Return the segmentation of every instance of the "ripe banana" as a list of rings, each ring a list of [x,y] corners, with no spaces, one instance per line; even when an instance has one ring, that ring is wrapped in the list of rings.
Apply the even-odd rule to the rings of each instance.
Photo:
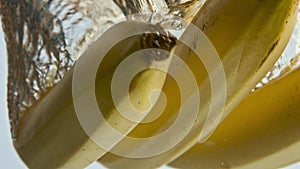
[[[245,1],[237,0],[208,0],[196,15],[191,22],[202,30],[212,42],[219,54],[226,73],[227,87],[227,101],[224,110],[224,114],[222,118],[225,118],[250,91],[271,68],[283,51],[290,37],[294,27],[296,19],[296,12],[298,8],[298,0],[290,0],[286,1],[274,0],[264,0],[260,1],[256,0]],[[210,86],[206,82],[208,76],[204,66],[194,53],[181,44],[177,44],[172,51],[184,60],[193,72],[197,81],[201,95],[201,106],[194,127],[185,139],[168,152],[152,157],[138,159],[121,157],[110,153],[105,154],[99,161],[109,168],[155,168],[169,162],[183,153],[193,146],[199,139],[203,142],[210,136],[214,128],[213,124],[205,126],[204,123],[210,103]],[[167,77],[163,90],[168,99],[168,104],[162,116],[157,121],[147,124],[140,124],[128,135],[134,137],[148,137],[156,135],[169,127],[173,121],[180,106],[180,99],[177,98],[178,94],[176,82],[169,77]],[[141,145],[127,145],[126,150],[133,151],[138,147],[143,146],[143,142]],[[183,34],[183,38],[192,38],[193,36],[187,31]],[[206,129],[202,130],[203,125]],[[171,96],[175,93],[174,97]]]
[[[79,122],[75,110],[74,103],[72,99],[72,87],[74,72],[74,66],[65,76],[59,84],[58,84],[45,96],[27,112],[25,118],[19,128],[18,139],[14,144],[17,151],[28,167],[33,169],[36,168],[84,168],[107,152],[104,149],[95,143],[85,132]],[[109,124],[125,135],[134,128],[136,124],[124,118],[116,109],[112,100],[110,85],[111,80],[116,68],[124,58],[136,51],[143,49],[141,41],[143,35],[138,35],[127,38],[115,45],[105,57],[101,63],[95,82],[96,95],[98,103],[103,110],[103,115]],[[139,104],[135,104],[135,108],[143,110],[149,107],[149,92],[156,89],[161,89],[164,83],[167,74],[160,71],[149,69],[138,74],[133,80],[130,87],[130,97],[133,102],[139,102]],[[103,44],[110,40],[116,31],[115,29],[110,29],[106,35],[94,42],[81,57],[84,61],[84,67],[78,71],[85,71],[85,68],[93,64],[94,60],[98,55],[99,50]],[[155,60],[149,60],[149,56],[141,56],[140,59],[130,65],[132,67],[142,64],[142,65],[155,66]],[[159,62],[168,67],[171,60],[167,59]],[[116,30],[118,33],[126,32],[127,30]],[[102,125],[93,132],[97,133],[98,129],[101,130]]]
[[[192,23],[203,29],[216,47],[221,57],[228,79],[234,83],[228,85],[230,101],[226,107],[227,113],[249,91],[266,71],[272,66],[288,39],[293,26],[296,1],[291,0],[284,2],[271,1],[257,2],[237,2],[233,1],[214,3],[216,2],[207,2],[206,7],[197,14]],[[74,110],[72,98],[72,69],[59,84],[52,89],[42,100],[29,110],[20,128],[18,140],[15,144],[16,149],[26,163],[30,168],[82,168],[107,152],[94,143],[81,128]],[[135,124],[123,118],[112,105],[112,100],[106,94],[110,89],[107,83],[111,78],[115,66],[119,64],[124,57],[134,51],[141,49],[140,42],[141,36],[135,39],[129,39],[115,48],[113,53],[108,54],[115,60],[107,61],[102,70],[105,74],[98,73],[97,89],[97,98],[107,98],[106,103],[99,102],[104,108],[107,120],[112,125],[117,124],[116,128],[125,134],[135,127]],[[166,75],[158,71],[149,70],[140,74],[132,83],[139,87],[132,89],[130,93],[133,101],[140,99],[148,99],[147,91],[164,87],[163,91],[167,94],[168,102],[177,104],[166,107],[166,113],[159,122],[159,124],[151,125],[140,125],[131,135],[135,136],[135,133],[144,133],[145,131],[139,132],[143,126],[149,131],[149,135],[166,126],[166,122],[178,109],[179,100],[172,97],[167,93],[176,93],[176,83],[170,77],[166,79]],[[147,159],[151,162],[141,160],[133,167],[140,167],[145,162],[150,165],[144,167],[152,167],[160,165],[176,157],[196,142],[201,130],[206,113],[202,113],[201,118],[193,130],[192,134],[173,150],[162,156]],[[197,78],[199,86],[207,77],[204,67],[194,54],[180,45],[172,52],[179,53],[188,64]],[[98,44],[104,43],[98,39],[81,58],[97,54]],[[227,22],[233,32],[230,37],[223,27]],[[201,15],[207,10],[216,9],[210,13],[211,17]],[[148,103],[135,105],[142,109],[149,107]],[[234,15],[238,7],[242,7],[241,15]],[[250,60],[258,70],[249,65],[243,66]],[[258,41],[257,37],[265,34],[269,35]],[[250,78],[252,83],[247,83],[247,86],[238,86],[245,84]],[[254,54],[250,53],[259,46],[260,47]],[[165,60],[167,67],[171,58]],[[235,82],[235,77],[244,78]],[[223,15],[222,11],[227,11],[229,15]],[[256,38],[252,39],[254,33],[258,33]],[[269,14],[280,10],[279,14]],[[144,60],[143,64],[147,64],[150,60]],[[246,47],[243,53],[241,45]],[[251,11],[243,13],[244,9]],[[121,167],[131,167],[127,164]],[[207,17],[210,22],[206,22]],[[149,128],[153,128],[152,133]],[[216,37],[217,33],[221,36]],[[255,72],[255,78],[252,77]]]
[[[300,118],[300,69],[298,69],[262,88],[246,97],[232,113],[221,123],[213,134],[206,142],[196,145],[183,155],[170,164],[174,168],[187,168],[191,169],[202,168],[239,168],[243,169],[250,168],[277,168],[286,166],[286,165],[300,161],[300,136],[299,132],[300,126],[299,122]]]

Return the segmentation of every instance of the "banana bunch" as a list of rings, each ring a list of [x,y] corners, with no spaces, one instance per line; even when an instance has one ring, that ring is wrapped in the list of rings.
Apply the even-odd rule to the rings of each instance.
[[[142,41],[143,35],[130,37],[117,44],[107,53],[95,74],[95,97],[106,121],[125,137],[118,138],[115,147],[133,153],[140,147],[147,145],[146,140],[133,145],[126,143],[125,136],[140,138],[151,137],[163,132],[175,121],[181,106],[186,105],[195,92],[199,91],[201,98],[201,103],[194,123],[190,131],[184,139],[170,150],[156,156],[139,159],[119,156],[111,153],[106,149],[95,143],[91,136],[98,137],[97,133],[104,134],[105,126],[101,124],[92,129],[90,135],[83,129],[74,105],[79,101],[72,98],[72,93],[77,92],[72,89],[72,83],[80,82],[82,78],[74,82],[74,72],[87,76],[94,76],[86,73],[84,69],[78,72],[75,65],[55,87],[36,104],[27,111],[26,116],[19,127],[18,139],[14,144],[19,154],[29,168],[84,168],[97,159],[108,168],[154,168],[170,162],[178,157],[191,148],[191,150],[171,164],[174,166],[187,168],[201,165],[214,168],[221,164],[221,167],[246,165],[253,166],[268,163],[272,158],[268,156],[272,152],[281,150],[286,153],[297,153],[291,150],[280,149],[297,141],[296,131],[291,137],[295,140],[289,140],[290,135],[284,135],[286,142],[278,144],[279,147],[257,147],[260,153],[242,157],[240,152],[247,152],[254,143],[258,144],[259,139],[257,135],[263,135],[278,123],[279,118],[273,117],[275,121],[268,121],[272,113],[287,120],[294,115],[286,116],[280,113],[284,108],[296,114],[283,103],[278,104],[278,112],[271,104],[279,100],[263,100],[262,96],[266,97],[279,86],[278,92],[273,95],[289,97],[296,94],[297,89],[294,85],[294,93],[283,92],[284,85],[290,85],[285,80],[281,80],[249,96],[223,123],[219,127],[215,133],[211,136],[220,121],[214,119],[223,119],[228,116],[237,105],[243,100],[274,64],[284,50],[294,28],[298,6],[298,0],[251,0],[247,1],[235,0],[207,0],[202,8],[192,17],[190,25],[194,25],[204,32],[211,42],[219,55],[223,66],[226,79],[226,102],[224,108],[211,118],[208,113],[212,103],[210,75],[205,66],[194,51],[189,49],[186,45],[180,42],[168,49],[171,54],[167,59],[156,61],[140,53],[140,59],[130,65],[132,69],[138,66],[155,67],[159,66],[166,70],[173,70],[175,55],[180,57],[188,66],[195,78],[196,86],[192,86],[186,94],[187,96],[181,98],[180,87],[174,79],[165,72],[152,69],[144,70],[134,78],[129,87],[129,97],[134,107],[140,110],[145,110],[151,107],[149,115],[156,113],[156,108],[161,99],[166,99],[167,103],[161,116],[150,123],[139,124],[127,119],[121,115],[114,102],[110,87],[113,81],[114,73],[117,68],[125,59],[129,55],[144,48]],[[114,36],[128,30],[110,29],[108,33],[96,40],[83,54],[80,58],[81,67],[91,67],[98,64],[94,61],[102,47]],[[246,126],[247,114],[252,116],[250,111],[245,106],[251,104],[260,105],[259,100],[268,104],[273,111],[263,115],[256,127],[265,126],[265,130],[254,131]],[[180,39],[189,39],[194,45],[194,49],[200,46],[198,39],[188,29],[193,26],[188,26]],[[149,99],[149,93],[154,90],[161,90],[164,94],[157,98],[152,108]],[[270,165],[282,165],[299,159],[286,158]],[[118,105],[123,105],[128,97],[122,93],[117,96]],[[264,138],[265,144],[270,139],[275,146],[274,135],[270,134]],[[79,99],[89,93],[91,89],[87,89],[79,92]],[[235,125],[241,125],[238,132],[231,133]],[[215,64],[211,65],[213,71],[219,69],[219,65]],[[296,81],[295,75],[290,75],[282,79],[292,78]],[[86,118],[91,121],[95,120],[89,116],[87,109]],[[293,123],[286,123],[286,128],[291,128]],[[184,73],[178,71],[179,77],[185,77]],[[256,107],[255,111],[265,111],[260,107]],[[206,160],[197,160],[205,154]],[[240,145],[239,149],[233,148],[236,144]],[[238,154],[227,154],[235,150]],[[296,98],[292,97],[292,101],[297,102]],[[244,136],[238,133],[245,131]],[[257,138],[252,142],[254,134]],[[236,120],[233,124],[229,119]],[[193,147],[198,141],[202,142]],[[296,103],[292,108],[296,109]],[[129,106],[124,108],[129,110]],[[280,125],[277,130],[281,130]],[[228,142],[223,142],[226,138]],[[235,138],[232,142],[228,141]]]
[[[191,22],[203,31],[215,47],[219,55],[225,71],[227,84],[226,103],[223,111],[223,115],[219,112],[222,119],[226,117],[262,78],[272,67],[283,51],[292,33],[296,18],[296,12],[298,8],[298,1],[276,1],[272,0],[258,1],[216,0],[208,0],[196,15]],[[169,162],[178,157],[199,141],[204,142],[214,130],[216,123],[210,120],[207,126],[203,119],[207,118],[207,114],[212,96],[209,95],[211,84],[207,83],[209,76],[205,67],[197,57],[196,54],[182,44],[179,44],[173,48],[173,53],[182,58],[193,72],[196,78],[199,90],[201,94],[201,104],[195,124],[189,134],[177,145],[167,152],[153,157],[141,158],[143,159],[122,157],[111,153],[105,154],[99,161],[109,168],[155,168]],[[170,126],[171,119],[177,116],[180,103],[176,96],[176,92],[177,87],[175,82],[167,78],[164,86],[163,91],[168,96],[168,103],[162,117],[156,121],[147,125],[143,124],[137,126],[129,135],[133,137],[150,137],[160,134],[166,128]],[[145,142],[138,145],[126,145],[127,151],[135,151],[136,148],[147,144],[146,140]],[[182,38],[190,38],[195,36],[187,31],[183,34]]]

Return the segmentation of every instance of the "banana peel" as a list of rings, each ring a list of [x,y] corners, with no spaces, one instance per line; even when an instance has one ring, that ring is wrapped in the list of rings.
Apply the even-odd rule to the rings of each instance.
[[[279,168],[300,161],[299,152],[300,154],[300,136],[299,132],[300,126],[299,122],[300,118],[300,70],[299,68],[282,77],[274,81],[246,97],[220,125],[210,138],[206,142],[197,144],[187,152],[175,160],[169,165],[176,168],[186,168],[193,169],[200,168],[238,168],[242,169],[251,168]]]
[[[204,32],[213,44],[220,56],[225,71],[227,84],[227,101],[221,118],[224,119],[252,89],[272,67],[283,51],[292,33],[295,24],[298,5],[298,0],[284,1],[265,0],[263,1],[247,1],[229,0],[225,1],[219,0],[207,1],[191,22]],[[210,103],[210,87],[207,83],[208,75],[203,64],[199,61],[194,53],[183,45],[180,44],[174,47],[173,52],[183,59],[191,69],[194,74],[198,84],[202,98],[201,99],[202,104],[193,128],[189,134],[177,145],[169,151],[153,157],[141,158],[131,158],[123,157],[110,153],[106,154],[98,161],[109,168],[156,168],[175,159],[190,148],[199,141],[204,142],[211,134],[216,126],[207,126],[203,129]],[[155,122],[147,124],[141,124],[134,129],[129,135],[133,137],[150,137],[158,134],[168,127],[176,115],[180,101],[175,97],[171,97],[176,90],[176,84],[168,77],[164,86],[163,91],[170,99],[164,113],[167,116],[163,116]],[[131,145],[131,148],[125,147],[129,151],[134,151],[136,147],[143,146],[142,145]],[[194,37],[187,31],[183,34],[183,38],[189,38]],[[118,144],[122,145],[122,141]]]

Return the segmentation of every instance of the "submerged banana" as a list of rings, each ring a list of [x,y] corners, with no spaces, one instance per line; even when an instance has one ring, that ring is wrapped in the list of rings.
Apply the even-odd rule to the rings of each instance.
[[[250,91],[271,68],[282,53],[290,37],[294,27],[296,19],[296,12],[298,8],[298,0],[290,0],[286,1],[276,0],[264,0],[260,1],[256,0],[245,1],[233,0],[208,0],[196,15],[191,22],[201,29],[212,42],[219,54],[226,74],[227,86],[227,101],[224,110],[224,114],[222,118],[225,118]],[[98,160],[109,168],[156,168],[176,158],[193,146],[200,139],[201,142],[205,141],[213,131],[215,124],[211,123],[202,130],[204,123],[210,104],[210,87],[207,83],[208,76],[204,66],[194,53],[181,44],[174,46],[173,52],[183,59],[193,72],[197,81],[201,95],[201,104],[196,122],[190,133],[177,145],[169,151],[157,156],[139,159],[123,157],[108,153]],[[163,91],[166,95],[168,99],[168,104],[162,116],[154,122],[147,124],[140,124],[128,135],[134,137],[148,137],[156,135],[160,133],[170,126],[176,117],[180,102],[178,91],[178,87],[175,81],[168,77],[164,86]],[[126,150],[134,152],[138,147],[142,147],[146,142],[136,145],[127,145]],[[183,34],[182,38],[194,38],[188,31]],[[122,147],[122,140],[120,144]]]
[[[107,152],[101,145],[97,145],[85,132],[80,124],[75,111],[74,103],[72,99],[72,83],[79,83],[74,81],[75,65],[65,76],[59,84],[58,84],[45,96],[27,112],[25,118],[19,128],[18,139],[14,144],[17,151],[20,156],[29,168],[35,169],[46,168],[84,168]],[[136,51],[143,49],[141,41],[143,35],[136,35],[123,40],[114,46],[104,58],[99,67],[95,81],[96,96],[98,103],[102,109],[103,115],[109,124],[125,135],[134,128],[136,124],[124,118],[116,109],[112,100],[110,84],[113,74],[116,68],[124,58]],[[166,73],[149,69],[138,74],[132,81],[130,88],[130,97],[132,102],[139,103],[134,105],[138,109],[145,109],[149,107],[148,96],[151,91],[157,89],[161,89],[166,77]],[[84,72],[88,66],[92,65],[100,50],[104,43],[108,42],[114,35],[116,30],[111,28],[106,34],[92,44],[84,54],[79,58],[84,60],[83,67],[76,71]],[[135,63],[131,63],[131,68],[137,65],[155,66],[156,62],[149,60],[149,56],[141,56]],[[167,68],[170,61],[167,59],[159,63],[164,63]],[[98,125],[94,132],[96,133],[104,127]],[[135,25],[140,24],[144,27],[148,25],[144,23],[136,23]],[[118,33],[125,32],[129,30],[117,30]],[[89,113],[86,109],[86,116],[89,117]],[[122,28],[122,22],[117,28]],[[119,98],[122,102],[122,97],[127,97],[123,95]],[[87,76],[91,76],[91,72],[88,72]],[[80,91],[84,96],[85,91]]]
[[[197,13],[192,22],[206,33],[216,48],[224,66],[228,84],[228,101],[225,108],[225,113],[229,113],[238,103],[255,85],[260,79],[272,66],[281,53],[290,36],[295,20],[295,12],[298,1],[294,0],[281,1],[277,0],[251,1],[239,1],[229,0],[225,1],[217,0],[211,0]],[[90,139],[80,125],[75,112],[72,97],[72,83],[73,69],[71,69],[60,83],[56,86],[38,103],[29,110],[20,128],[18,141],[15,142],[15,147],[22,158],[30,168],[82,168],[104,155],[106,151]],[[148,102],[139,102],[140,99],[148,101],[148,93],[154,89],[160,89],[164,86],[163,90],[168,98],[168,103],[163,116],[152,123],[140,125],[136,127],[136,123],[130,121],[121,116],[114,106],[111,98],[110,83],[113,73],[118,65],[126,56],[135,51],[142,49],[140,41],[142,37],[134,37],[126,40],[113,49],[106,57],[108,59],[98,72],[96,82],[96,94],[98,103],[105,113],[106,120],[119,131],[125,135],[135,127],[137,128],[128,135],[143,137],[159,132],[170,125],[180,106],[180,99],[177,85],[173,79],[160,71],[150,69],[138,75],[132,83],[133,87],[130,91],[130,98],[138,108],[143,109],[150,107]],[[197,122],[189,135],[179,144],[169,152],[155,157],[138,160],[120,158],[109,153],[100,161],[111,168],[151,168],[159,166],[177,157],[197,142],[210,104],[209,90],[201,91],[208,96],[203,98],[203,105],[200,110]],[[184,60],[193,72],[200,88],[209,89],[209,84],[204,83],[208,78],[205,68],[197,57],[181,44],[178,44],[173,51]],[[90,55],[97,55],[101,43],[110,38],[99,39],[80,57],[84,59]],[[172,56],[163,61],[168,68]],[[142,64],[149,64],[149,60],[141,59]],[[129,145],[127,149],[134,149],[136,145]],[[187,31],[182,37],[190,37]],[[211,130],[203,132],[209,134]],[[209,135],[204,135],[203,140]]]
[[[262,168],[279,168],[300,161],[300,136],[299,132],[300,126],[299,122],[300,118],[300,68],[279,79],[267,85],[246,97],[239,105],[220,125],[215,132],[206,142],[196,145],[169,165],[173,167],[178,168],[187,168],[191,169],[206,168],[239,168],[243,169]]]

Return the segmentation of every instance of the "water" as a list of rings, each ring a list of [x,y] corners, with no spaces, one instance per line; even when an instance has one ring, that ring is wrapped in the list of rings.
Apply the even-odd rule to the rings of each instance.
[[[117,10],[117,6],[110,8],[110,13],[104,10],[105,5],[100,5],[101,1],[94,2],[92,1],[79,1],[73,0],[41,1],[33,0],[29,1],[19,0],[11,1],[7,0],[6,3],[1,3],[3,30],[6,36],[6,40],[8,57],[8,105],[13,137],[16,138],[16,129],[21,118],[26,110],[45,94],[48,90],[61,80],[63,76],[74,63],[79,53],[83,48],[89,38],[105,23],[115,18],[111,16],[122,14],[120,10]]]
[[[203,2],[194,0],[189,1],[171,0],[162,1],[160,0],[116,0],[112,1],[102,0],[27,0],[6,0],[5,2],[1,2],[0,9],[2,17],[3,28],[6,38],[8,61],[8,102],[9,114],[13,138],[17,138],[16,131],[20,121],[26,111],[62,79],[64,75],[73,65],[76,60],[96,35],[101,35],[109,26],[113,25],[115,20],[130,14],[141,13],[159,13],[163,16],[169,14],[187,18],[195,13]],[[145,47],[158,45],[164,48],[170,48],[174,46],[174,39],[170,39],[162,36],[158,33],[157,35],[144,34],[143,39]],[[175,20],[170,26],[176,29],[181,29],[181,23]],[[148,43],[149,39],[157,39],[158,44]],[[157,55],[157,59],[164,59],[166,56]],[[159,43],[164,40],[167,43]]]
[[[168,15],[183,17],[188,21],[193,17],[205,0],[167,0],[163,1],[159,0],[115,0],[111,1],[103,0],[27,0],[7,0],[0,5],[2,18],[3,28],[6,38],[6,42],[8,57],[8,102],[9,114],[13,138],[17,138],[16,131],[20,121],[26,111],[62,79],[64,75],[73,65],[76,60],[85,49],[95,36],[99,36],[108,28],[114,24],[115,20],[134,13],[157,13],[151,19],[156,21]],[[266,84],[300,64],[298,58],[300,50],[299,43],[300,35],[298,18],[298,26],[286,51],[273,68],[257,86],[258,88]],[[176,40],[164,35],[163,37],[159,31],[157,35],[144,33],[142,41],[142,46],[146,47],[156,47],[168,50],[174,46]],[[182,30],[182,22],[173,18],[163,19],[156,24],[161,27],[161,32],[167,29]],[[160,55],[158,52],[153,59],[158,60],[165,59],[169,56]],[[163,33],[172,34],[171,30]]]

